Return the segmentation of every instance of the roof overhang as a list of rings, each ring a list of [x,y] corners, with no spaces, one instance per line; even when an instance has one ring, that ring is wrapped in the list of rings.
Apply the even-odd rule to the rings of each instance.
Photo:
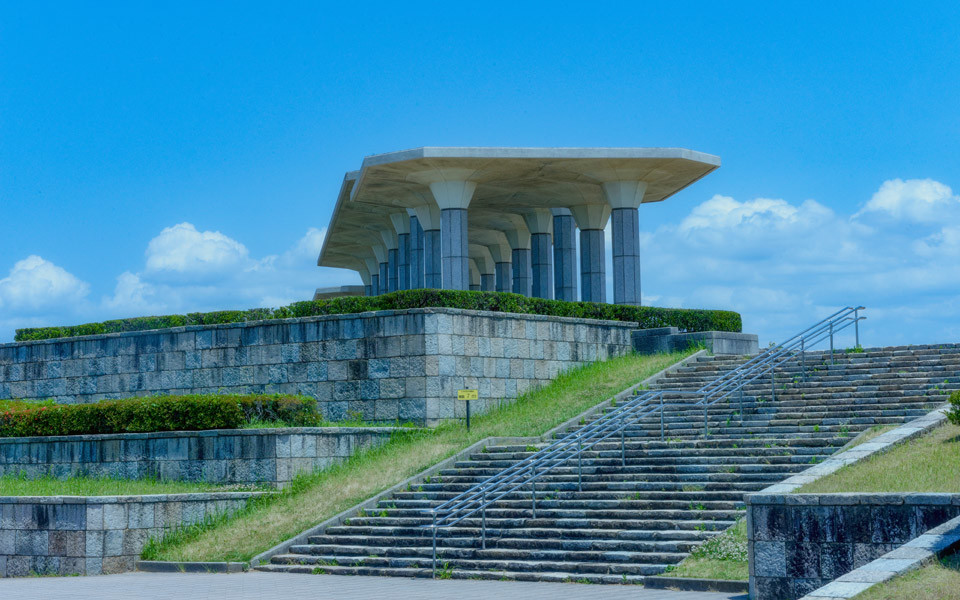
[[[606,203],[601,186],[604,181],[637,180],[647,183],[642,203],[662,201],[720,167],[720,157],[680,148],[564,148],[424,147],[416,149],[370,156],[364,159],[360,169],[345,175],[317,265],[355,269],[372,243],[382,243],[378,230],[391,226],[388,214],[434,202],[425,180],[434,174],[455,172],[477,185],[469,208],[470,228],[498,229],[510,223],[503,216],[537,208],[565,208]]]

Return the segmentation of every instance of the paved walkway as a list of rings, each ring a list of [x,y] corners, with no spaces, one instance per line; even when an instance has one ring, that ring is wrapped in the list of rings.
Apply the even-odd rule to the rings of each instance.
[[[435,600],[488,600],[492,598],[534,600],[740,600],[747,597],[716,593],[703,593],[648,590],[641,587],[573,584],[458,580],[441,581],[399,578],[326,576],[251,572],[242,574],[176,574],[130,573],[109,576],[0,579],[0,597],[4,600],[36,599],[41,600],[120,600],[145,599],[290,600],[298,598],[335,599]]]

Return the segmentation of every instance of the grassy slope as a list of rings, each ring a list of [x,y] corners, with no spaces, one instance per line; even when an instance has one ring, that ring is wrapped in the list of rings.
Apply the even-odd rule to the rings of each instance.
[[[150,480],[126,480],[110,478],[84,477],[71,477],[67,479],[59,479],[49,476],[36,479],[29,479],[15,475],[0,476],[0,496],[53,496],[58,495],[87,496],[168,494],[227,491],[245,491],[253,488],[238,486],[218,486],[213,484]]]
[[[898,600],[906,598],[948,600],[960,600],[960,572],[956,555],[913,572],[875,586],[855,597],[855,600]]]
[[[457,423],[447,423],[434,429],[402,432],[380,447],[355,455],[343,463],[318,473],[300,478],[281,495],[258,503],[231,519],[218,521],[214,526],[201,527],[169,536],[162,543],[149,545],[144,557],[156,560],[201,561],[246,560],[386,489],[486,437],[540,435],[557,425],[687,356],[692,352],[647,356],[632,355],[590,365],[561,375],[550,385],[523,395],[515,402],[473,419],[471,432]]]
[[[948,424],[929,433],[883,453],[842,468],[834,473],[802,487],[797,493],[884,492],[939,492],[960,493],[960,470],[956,469],[960,461],[960,427]]]

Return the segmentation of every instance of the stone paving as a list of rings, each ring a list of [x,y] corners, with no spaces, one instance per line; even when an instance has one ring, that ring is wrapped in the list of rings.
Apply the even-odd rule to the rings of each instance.
[[[746,600],[746,596],[720,593],[684,592],[648,589],[637,586],[625,586],[458,580],[439,581],[418,579],[355,576],[351,577],[279,574],[251,572],[237,575],[136,573],[92,577],[22,578],[0,580],[0,598],[7,600],[35,599],[54,600],[62,599],[81,600],[177,599],[284,600],[297,596],[316,598],[388,598],[392,600],[486,600],[490,598],[522,598],[530,600]]]

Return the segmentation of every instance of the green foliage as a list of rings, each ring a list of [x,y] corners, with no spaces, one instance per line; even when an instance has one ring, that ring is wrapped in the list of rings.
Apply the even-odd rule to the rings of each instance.
[[[960,425],[960,390],[952,392],[948,400],[949,404],[949,408],[946,415],[950,423],[956,425]]]
[[[15,437],[120,433],[239,428],[248,422],[280,420],[295,426],[316,426],[321,420],[314,400],[308,397],[284,395],[183,395],[179,396],[158,396],[120,400],[108,400],[90,404],[52,405],[45,403],[11,403],[6,407],[0,407],[0,437]]]
[[[423,289],[400,291],[373,297],[343,297],[324,300],[298,302],[285,307],[273,309],[260,308],[243,311],[225,311],[131,318],[72,326],[17,329],[15,341],[27,341],[133,331],[153,330],[194,325],[204,325],[337,314],[353,314],[361,312],[418,308],[448,308],[637,322],[641,329],[672,326],[686,332],[714,330],[740,332],[742,326],[740,314],[732,311],[643,307],[586,302],[571,302],[533,298],[511,293]]]

